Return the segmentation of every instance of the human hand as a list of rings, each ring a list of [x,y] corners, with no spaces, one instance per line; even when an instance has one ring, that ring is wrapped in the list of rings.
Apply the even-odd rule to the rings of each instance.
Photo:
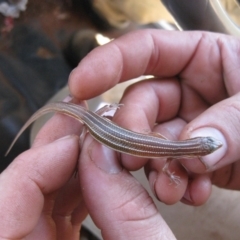
[[[0,239],[64,239],[79,240],[79,233],[82,222],[89,212],[97,225],[101,228],[104,239],[176,239],[162,218],[145,189],[126,171],[122,169],[113,151],[93,141],[88,135],[80,152],[78,135],[81,131],[81,125],[76,120],[60,114],[53,116],[38,133],[31,149],[18,156],[0,176]],[[78,168],[78,177],[75,176],[76,165]]]
[[[141,75],[155,75],[156,79],[138,83],[127,89],[121,101],[125,105],[116,115],[113,120],[122,126],[140,132],[153,130],[160,132],[170,139],[183,139],[200,136],[211,136],[221,141],[224,145],[211,155],[202,158],[207,168],[197,159],[180,160],[183,167],[176,162],[171,166],[171,170],[181,177],[182,181],[177,189],[174,185],[169,186],[169,180],[161,171],[164,161],[140,159],[133,157],[122,155],[121,161],[124,168],[131,170],[135,170],[145,165],[146,172],[152,189],[156,196],[165,203],[172,204],[182,199],[183,202],[194,205],[201,205],[210,197],[212,183],[222,187],[233,189],[239,189],[239,149],[238,145],[239,139],[239,93],[240,86],[238,82],[239,70],[239,38],[219,34],[203,32],[170,32],[155,30],[144,30],[128,34],[106,45],[92,51],[70,75],[69,84],[70,90],[73,96],[78,99],[88,99],[98,95],[111,88],[116,84]]]

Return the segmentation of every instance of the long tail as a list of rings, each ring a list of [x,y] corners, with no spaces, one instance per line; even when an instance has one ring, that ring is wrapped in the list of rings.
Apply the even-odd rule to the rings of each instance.
[[[5,154],[6,157],[18,139],[25,130],[35,121],[39,118],[48,113],[53,112],[59,112],[55,105],[50,103],[36,111],[24,125],[20,130],[12,142]]]

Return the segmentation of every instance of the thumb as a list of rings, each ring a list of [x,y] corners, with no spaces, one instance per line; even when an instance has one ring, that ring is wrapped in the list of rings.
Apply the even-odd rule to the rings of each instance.
[[[108,148],[103,146],[96,142],[88,135],[83,147],[80,159],[79,169],[79,173],[83,195],[86,204],[89,212],[94,222],[101,230],[104,239],[175,239],[173,234],[159,213],[151,198],[146,191],[134,177],[120,166],[116,153]]]
[[[207,170],[212,172],[217,170],[225,166],[231,166],[228,172],[226,170],[222,177],[223,178],[229,178],[225,180],[228,184],[229,188],[232,183],[232,187],[236,188],[236,181],[238,178],[238,188],[240,187],[239,182],[239,174],[234,168],[236,161],[240,160],[240,150],[239,146],[240,138],[240,127],[239,123],[240,115],[239,106],[240,98],[240,94],[237,94],[212,106],[191,122],[188,124],[184,130],[184,134],[180,137],[186,138],[190,138],[202,136],[206,136],[207,135],[213,137],[222,142],[222,147],[215,152],[202,158],[203,163],[207,166]],[[191,171],[196,173],[203,172],[199,166],[196,162],[184,160],[183,164]]]

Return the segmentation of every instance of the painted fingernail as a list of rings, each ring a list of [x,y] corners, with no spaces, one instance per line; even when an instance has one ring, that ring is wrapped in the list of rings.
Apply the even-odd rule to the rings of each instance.
[[[97,167],[104,171],[105,172],[111,174],[116,174],[122,171],[122,166],[121,166],[117,156],[117,153],[101,144],[93,140],[91,144],[89,146],[89,154],[91,159]]]
[[[191,131],[190,138],[199,137],[211,137],[222,143],[222,146],[212,153],[208,155],[201,157],[201,160],[205,166],[209,169],[218,163],[223,157],[226,153],[227,151],[227,143],[225,138],[223,134],[218,130],[214,128],[208,127],[204,128],[200,128],[192,132]]]

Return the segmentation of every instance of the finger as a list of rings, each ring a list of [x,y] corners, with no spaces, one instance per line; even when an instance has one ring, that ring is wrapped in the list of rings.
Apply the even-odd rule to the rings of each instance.
[[[212,187],[212,183],[209,174],[191,174],[188,180],[188,185],[183,197],[181,201],[186,204],[194,206],[199,206],[204,204],[209,198],[211,194]]]
[[[180,73],[185,69],[189,62],[195,55],[203,33],[197,32],[192,33],[190,32],[182,32],[151,30],[142,30],[125,35],[105,45],[95,49],[85,58],[80,63],[77,68],[73,70],[69,78],[69,88],[73,96],[79,99],[88,99],[104,92],[114,86],[118,83],[136,77],[148,74],[164,77],[170,77],[175,76]],[[87,87],[88,91],[84,91]]]
[[[240,161],[238,161],[231,164],[227,165],[211,173],[211,180],[213,184],[219,187],[229,189],[236,190],[240,190],[240,183],[239,185],[240,177],[239,173],[240,169]]]
[[[162,170],[165,164],[167,159],[165,158],[159,158],[157,159],[153,159],[148,162],[145,167],[145,172],[149,181],[149,185],[153,193],[157,199],[166,204],[173,204],[181,200],[188,186],[188,172],[179,164],[179,160],[177,159],[172,162],[169,167],[170,172],[172,173],[180,179],[180,184],[173,183],[167,174]],[[186,124],[183,120],[177,118],[175,119],[155,126],[154,131],[159,132],[165,136],[169,139],[174,140],[178,139],[182,129]]]
[[[174,140],[178,139],[182,129],[186,123],[180,119],[174,119],[177,115],[180,104],[180,96],[181,98],[179,83],[177,80],[173,79],[163,80],[154,79],[140,82],[129,87],[125,92],[121,102],[125,105],[115,114],[114,119],[119,125],[137,132],[148,133],[155,132],[160,133],[168,139]],[[180,177],[181,182],[177,188],[175,183],[171,184],[170,178],[162,170],[167,159],[152,159],[147,165],[147,173],[150,186],[153,192],[158,199],[167,204],[173,204],[180,200],[184,194],[187,184],[187,172],[176,162],[170,166],[170,170],[175,176]],[[148,159],[144,159],[122,154],[121,161],[124,167],[129,170],[136,170],[145,165]],[[173,118],[174,120],[168,121]],[[156,127],[156,122],[158,123]]]
[[[111,150],[95,142],[88,136],[84,144],[81,156],[79,169],[80,175],[81,185],[88,210],[94,222],[101,230],[104,239],[149,239],[149,237],[153,239],[175,239],[172,233],[158,212],[151,198],[142,186],[126,171],[122,169],[114,152]]]
[[[204,204],[208,199],[210,195],[211,191],[212,182],[211,182],[209,174],[194,174],[185,167],[183,169],[182,165],[179,165],[179,161],[184,162],[180,159],[176,159],[170,166],[170,172],[174,172],[174,175],[180,177],[180,184],[176,185],[176,184],[169,185],[169,178],[162,170],[165,163],[166,159],[153,159],[146,165],[145,170],[146,174],[148,178],[150,187],[155,196],[162,202],[169,204],[174,204],[180,200],[185,203],[191,205],[198,206]],[[179,139],[180,134],[182,130],[186,124],[182,119],[177,118],[175,119],[156,126],[154,131],[159,132],[170,139],[176,140]],[[203,164],[192,157],[191,159],[185,160],[191,163],[193,160],[195,164],[201,165],[198,167],[203,168]]]
[[[134,84],[128,87],[125,91],[121,100],[124,106],[121,110],[121,115],[128,113],[130,117],[138,115],[138,111],[141,111],[146,123],[152,127],[157,122],[162,122],[167,121],[172,118],[176,116],[180,105],[181,91],[180,86],[178,80],[173,78],[171,79],[163,80],[155,79],[145,80]],[[139,129],[139,124],[136,123],[141,119],[137,116],[135,121],[131,124],[131,121],[127,122],[123,122],[123,124],[130,124],[134,127]],[[128,111],[126,113],[123,111]]]
[[[78,137],[74,136],[69,136],[65,138],[44,146],[28,150],[17,157],[10,165],[0,176],[0,216],[0,236],[5,239],[21,239],[32,231],[36,225],[43,209],[44,203],[44,195],[50,195],[62,186],[69,180],[75,168],[77,162],[79,151]]]
[[[208,168],[209,171],[213,171],[234,162],[238,161],[239,159],[240,150],[238,144],[240,140],[239,137],[239,108],[240,94],[237,94],[229,98],[214,105],[203,113],[198,117],[188,124],[184,129],[182,136],[184,138],[188,138],[200,136],[211,136],[218,140],[222,142],[223,146],[219,149],[213,153],[202,158],[202,160]],[[194,172],[202,172],[205,170],[202,168],[196,168],[194,161],[190,162],[184,161],[184,165],[189,169]]]
[[[181,200],[186,190],[188,182],[188,175],[184,168],[180,165],[178,161],[175,160],[171,162],[169,169],[169,170],[175,177],[179,179],[179,182],[175,182],[170,179],[168,175],[164,172],[163,173],[163,168],[166,160],[160,159],[155,159],[149,161],[145,168],[145,171],[149,181],[149,185],[153,193],[158,200],[166,204],[171,205],[176,203]]]
[[[79,181],[78,177],[74,173],[74,175],[57,194],[52,215],[56,226],[57,238],[60,239],[79,239],[80,230],[81,224],[87,215],[87,212],[84,201],[83,201],[80,189]]]
[[[180,99],[181,95],[178,81],[174,79],[162,80],[155,79],[153,80],[148,80],[140,82],[129,87],[125,92],[121,101],[124,105],[115,115],[113,121],[117,123],[124,128],[133,130],[133,131],[147,134],[151,134],[156,123],[165,122],[173,118],[177,115],[180,104]],[[147,159],[143,159],[130,156],[126,155],[122,155],[121,159],[123,166],[129,170],[136,170],[143,166],[147,161]]]

